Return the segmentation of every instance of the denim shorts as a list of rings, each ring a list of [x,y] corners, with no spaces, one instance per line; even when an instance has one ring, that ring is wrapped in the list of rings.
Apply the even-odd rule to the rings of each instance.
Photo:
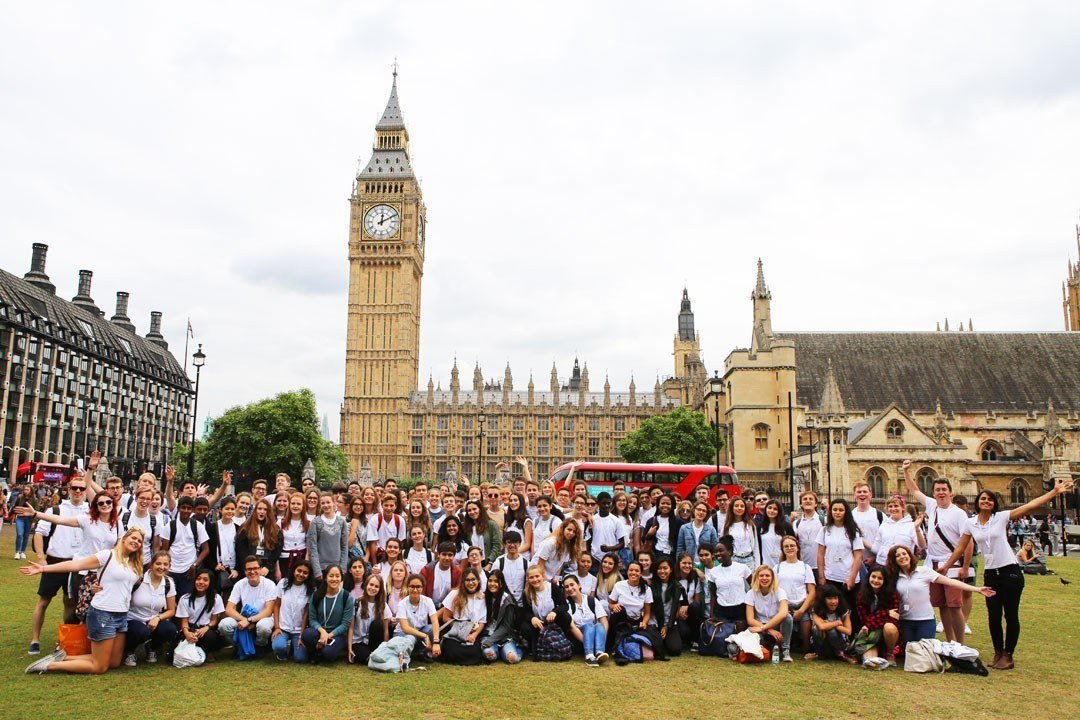
[[[100,610],[91,605],[87,612],[86,619],[88,638],[92,641],[101,641],[114,638],[120,633],[126,633],[128,626],[127,612],[115,612]]]

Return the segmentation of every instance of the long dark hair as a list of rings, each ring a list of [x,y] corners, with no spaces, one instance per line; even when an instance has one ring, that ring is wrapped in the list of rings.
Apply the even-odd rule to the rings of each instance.
[[[363,585],[361,598],[356,601],[356,613],[359,618],[366,619],[372,617],[377,620],[381,620],[384,614],[387,601],[387,591],[382,577],[379,573],[371,572],[364,576],[363,581]],[[374,578],[379,581],[379,591],[374,601],[369,601],[366,588],[369,581]],[[374,615],[371,614],[371,606],[374,605]]]
[[[651,589],[655,602],[665,603],[676,599],[680,586],[678,580],[675,576],[675,570],[671,561],[668,558],[664,557],[657,561],[652,568]],[[669,574],[666,591],[664,591],[662,581],[660,580],[658,569],[663,565],[667,565],[669,569]]]
[[[486,585],[484,589],[484,594],[488,620],[489,624],[494,624],[498,614],[508,593],[505,580],[504,575],[500,570],[493,568],[488,574],[488,584],[492,578],[499,580],[499,590],[493,594]]]
[[[761,515],[762,521],[758,531],[762,535],[766,534],[770,527],[774,527],[776,535],[781,537],[793,534],[793,531],[784,514],[783,508],[780,502],[775,499],[771,499],[766,505]],[[774,521],[768,517],[768,509],[774,505],[777,509],[777,515]]]
[[[444,542],[448,542],[455,546],[455,553],[460,550],[463,544],[462,536],[464,532],[461,521],[455,516],[451,515],[444,518],[440,526],[437,538],[436,546]],[[458,534],[453,538],[446,532],[448,524],[452,522],[458,527]]]
[[[862,582],[858,595],[858,602],[872,611],[878,610],[888,598],[893,591],[890,585],[890,580],[889,575],[884,567],[875,564],[869,568],[867,575],[867,580]],[[883,583],[880,590],[875,591],[869,582],[869,576],[875,572],[880,573],[883,578]]]
[[[832,513],[833,508],[838,505],[843,506],[845,513],[842,522],[842,526],[849,539],[849,541],[853,543],[859,531],[852,515],[850,507],[846,500],[838,498],[830,502],[827,520],[827,527],[832,527],[836,526]]]
[[[313,603],[320,603],[326,596],[328,589],[328,576],[333,569],[337,569],[344,580],[344,574],[339,567],[335,565],[331,565],[326,570],[317,590],[313,598]],[[339,590],[339,594],[345,592],[343,585]]]
[[[295,586],[295,569],[302,567],[306,567],[308,571],[308,576],[304,583],[305,593],[309,598],[315,590],[314,571],[312,564],[309,561],[305,560],[299,562],[291,568],[287,576],[283,579],[282,590],[285,591]]]
[[[850,610],[843,596],[835,586],[826,584],[822,586],[816,596],[814,603],[813,612],[820,617],[824,618],[829,612],[826,603],[829,598],[836,598],[839,600],[836,611],[838,617],[841,617]]]
[[[467,535],[474,534],[483,535],[487,530],[491,521],[482,502],[471,500],[465,504],[464,518],[462,521],[462,531]],[[478,508],[478,514],[475,523],[469,514],[469,508],[474,505]]]

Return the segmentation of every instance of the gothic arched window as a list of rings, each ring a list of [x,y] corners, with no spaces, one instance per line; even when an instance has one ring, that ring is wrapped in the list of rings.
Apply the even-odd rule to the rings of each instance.
[[[902,439],[904,432],[904,427],[903,423],[896,419],[891,419],[886,425],[885,431],[887,439],[891,441],[897,441]]]
[[[768,448],[769,426],[763,423],[753,425],[754,447],[758,450],[764,450]]]
[[[995,441],[991,440],[987,440],[982,446],[980,450],[980,458],[984,461],[996,461],[1004,457],[1004,453],[1001,445]]]
[[[881,467],[872,467],[866,474],[865,481],[870,487],[872,494],[876,497],[881,497],[885,495],[885,488],[887,481],[887,474]]]
[[[1010,483],[1008,487],[1010,503],[1014,505],[1023,505],[1028,501],[1029,495],[1027,484],[1022,478],[1014,478]]]
[[[923,467],[918,473],[916,477],[916,481],[919,488],[925,495],[932,497],[934,481],[937,479],[938,475],[931,467]]]

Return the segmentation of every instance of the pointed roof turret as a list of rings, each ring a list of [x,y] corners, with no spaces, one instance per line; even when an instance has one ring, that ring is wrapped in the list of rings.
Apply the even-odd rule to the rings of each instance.
[[[678,340],[693,342],[696,338],[694,324],[694,316],[692,311],[687,289],[684,287],[678,318]]]
[[[771,295],[765,283],[763,271],[763,263],[761,258],[758,258],[757,263],[757,275],[754,296],[757,298],[771,298]]]
[[[384,112],[376,128],[380,130],[403,129],[405,128],[403,116],[400,106],[397,91],[397,66],[395,61],[393,73],[393,78],[391,92]]]
[[[944,444],[952,443],[945,415],[942,410],[940,400],[936,400],[934,428],[931,434],[939,444]]]
[[[842,415],[846,412],[842,396],[833,369],[831,359],[829,359],[828,364],[824,387],[819,404],[819,412],[824,415]]]
[[[1059,441],[1064,441],[1064,436],[1062,432],[1058,416],[1055,410],[1052,399],[1048,403],[1048,407],[1044,423],[1044,453],[1047,453],[1047,443],[1055,443]]]

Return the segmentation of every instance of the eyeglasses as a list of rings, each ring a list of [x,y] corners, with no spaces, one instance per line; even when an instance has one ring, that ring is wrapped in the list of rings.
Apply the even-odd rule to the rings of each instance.
[[[246,568],[245,569],[245,573],[257,573],[260,571],[261,567],[260,565],[260,567]]]

